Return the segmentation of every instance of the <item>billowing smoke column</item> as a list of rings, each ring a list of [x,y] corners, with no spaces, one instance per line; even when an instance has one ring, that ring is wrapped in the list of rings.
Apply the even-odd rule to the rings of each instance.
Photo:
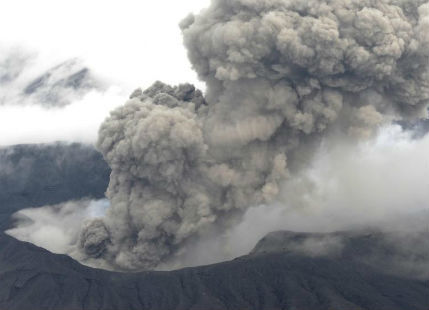
[[[336,129],[354,136],[363,137],[371,135],[372,130],[384,121],[424,115],[429,99],[429,75],[427,65],[429,53],[429,4],[424,0],[213,0],[212,5],[198,16],[189,16],[181,24],[190,59],[199,76],[207,85],[206,97],[189,84],[172,87],[158,82],[144,92],[136,91],[125,105],[113,112],[100,128],[98,147],[113,170],[107,193],[111,206],[105,218],[88,223],[82,232],[80,246],[88,255],[103,258],[119,269],[145,269],[155,267],[213,226],[226,228],[234,224],[249,206],[271,202],[279,192],[279,185],[288,175],[288,166],[308,155],[312,141],[317,140],[330,129]]]

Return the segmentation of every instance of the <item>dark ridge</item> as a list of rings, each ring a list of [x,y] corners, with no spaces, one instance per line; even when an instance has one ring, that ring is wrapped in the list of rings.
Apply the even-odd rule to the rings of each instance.
[[[38,77],[25,87],[24,92],[27,96],[28,95],[35,93],[38,89],[46,84],[48,80],[51,75],[52,74],[48,72]]]
[[[72,74],[63,80],[60,81],[65,87],[69,87],[74,89],[78,89],[85,86],[84,85],[85,79],[89,78],[89,69],[87,68],[83,68],[77,72]]]
[[[81,265],[64,255],[56,255],[28,243],[18,241],[4,234],[0,234],[0,279],[0,309],[16,310],[43,309],[73,310],[86,309],[128,309],[187,310],[268,309],[329,310],[333,309],[386,310],[429,310],[429,282],[390,275],[380,272],[365,264],[353,261],[323,257],[313,257],[282,252],[244,256],[229,262],[168,272],[147,272],[131,274],[110,272],[89,268]]]
[[[22,94],[26,96],[32,96],[36,98],[38,103],[48,107],[60,107],[71,103],[73,99],[82,97],[85,94],[92,89],[99,89],[103,88],[102,83],[96,80],[90,70],[81,64],[78,59],[70,59],[48,70],[34,79],[23,89]]]
[[[27,96],[35,93],[44,87],[60,87],[77,89],[84,86],[89,81],[90,77],[90,72],[88,68],[83,67],[79,66],[77,59],[71,59],[60,64],[52,68],[43,74],[39,76],[32,81],[25,87],[24,92]],[[61,69],[65,71],[64,73],[60,74]],[[53,77],[53,81],[49,80]],[[51,86],[50,83],[54,83]]]
[[[0,227],[3,231],[8,225],[8,220],[11,214],[21,209],[60,203],[69,200],[75,200],[87,197],[98,199],[103,197],[109,181],[110,170],[99,152],[89,145],[56,143],[43,145],[18,145],[0,149]]]
[[[362,229],[363,230],[328,233],[300,233],[285,231],[272,232],[260,240],[250,254],[255,256],[273,253],[288,253],[304,255],[312,257],[325,257],[333,259],[339,259],[351,262],[363,263],[376,269],[380,272],[405,277],[420,279],[429,279],[429,231],[400,231],[388,233],[376,230]]]

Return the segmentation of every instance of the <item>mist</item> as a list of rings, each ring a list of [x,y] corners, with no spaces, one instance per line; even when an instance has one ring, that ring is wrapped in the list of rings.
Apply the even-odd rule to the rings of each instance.
[[[327,146],[323,145],[318,151],[311,165],[305,170],[294,176],[282,185],[279,201],[273,204],[256,206],[249,208],[238,225],[226,231],[216,232],[191,245],[163,268],[198,265],[222,261],[248,254],[255,246],[259,240],[271,232],[284,230],[298,232],[327,233],[339,231],[375,231],[413,233],[429,231],[429,181],[427,177],[429,170],[427,155],[429,151],[429,134],[420,139],[412,139],[413,132],[402,130],[401,126],[389,126],[381,129],[375,139],[354,145],[345,143]],[[322,248],[324,253],[328,250],[327,243],[337,249],[342,240],[329,240],[318,247],[305,247],[306,251],[313,253]]]
[[[48,108],[38,105],[22,105],[10,104],[0,105],[0,132],[6,134],[0,136],[0,146],[19,144],[46,143],[60,141],[77,142],[93,144],[96,140],[99,126],[102,122],[109,114],[110,110],[118,106],[118,104],[124,97],[121,89],[117,87],[113,87],[105,92],[90,91],[81,98],[76,100],[71,104],[64,107],[58,107]]]
[[[411,132],[403,131],[400,126],[382,128],[376,139],[355,145],[339,144],[329,147],[325,145],[318,152],[314,161],[308,169],[290,179],[282,188],[281,203],[251,208],[246,214],[241,224],[235,229],[235,233],[243,238],[237,237],[236,246],[241,243],[244,252],[250,250],[258,240],[270,231],[283,230],[310,232],[328,232],[368,228],[377,228],[387,231],[396,230],[425,231],[429,224],[429,195],[428,191],[429,181],[426,176],[429,172],[429,164],[427,157],[429,150],[429,135],[417,140],[411,139]]]
[[[106,199],[98,200],[83,200],[66,202],[56,205],[52,205],[35,208],[21,210],[13,215],[14,228],[5,232],[20,240],[30,242],[46,249],[54,253],[67,254],[71,256],[75,256],[76,243],[78,242],[80,231],[86,220],[103,216],[109,204]]]
[[[181,42],[180,31],[176,24],[190,11],[198,12],[208,1],[187,0],[180,3],[169,0],[150,3],[133,0],[122,2],[120,6],[100,1],[80,1],[69,4],[46,0],[34,4],[25,0],[5,2],[0,16],[0,27],[9,31],[3,31],[0,40],[0,146],[24,143],[47,143],[59,141],[92,143],[96,141],[98,128],[111,110],[121,104],[136,87],[148,87],[157,78],[173,83],[178,83],[184,79],[198,83],[196,76],[186,58],[186,53]],[[59,92],[50,90],[49,95],[57,98],[55,102],[68,102],[69,106],[47,109],[38,96],[24,96],[24,90],[30,83],[51,69],[70,60],[76,60],[81,63],[83,68],[87,68],[96,81],[98,86],[76,96],[76,91]],[[176,8],[165,11],[165,6],[173,6]],[[103,7],[103,15],[99,14],[99,8]],[[93,20],[97,14],[97,23]],[[63,77],[67,77],[67,73],[63,72]],[[159,18],[162,14],[166,18]]]
[[[316,154],[314,160],[310,166],[282,184],[279,202],[249,208],[237,225],[227,230],[213,228],[192,242],[188,243],[183,249],[158,266],[157,270],[170,270],[185,267],[209,264],[232,259],[250,253],[259,240],[271,232],[280,230],[316,233],[327,233],[341,231],[374,231],[415,233],[427,231],[429,227],[429,179],[429,164],[427,157],[429,150],[429,135],[413,140],[413,132],[404,130],[398,125],[383,127],[374,139],[353,145],[346,143],[332,145],[323,144]],[[7,233],[21,240],[30,242],[56,253],[65,253],[71,255],[84,263],[95,267],[112,268],[101,259],[85,260],[77,249],[80,231],[85,222],[93,218],[102,218],[109,205],[108,200],[69,202],[59,205],[23,210],[15,215],[15,228],[11,229]],[[308,255],[325,255],[342,248],[342,240],[338,238],[327,238],[311,242],[307,240],[305,244],[297,244],[295,251],[303,251]]]

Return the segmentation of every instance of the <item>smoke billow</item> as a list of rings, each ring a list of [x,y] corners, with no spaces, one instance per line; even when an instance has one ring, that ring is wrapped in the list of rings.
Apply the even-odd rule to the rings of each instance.
[[[210,7],[197,16],[191,15],[181,23],[185,44],[194,68],[207,86],[206,96],[189,84],[172,87],[158,82],[144,92],[137,90],[125,105],[112,112],[99,131],[98,147],[112,169],[107,195],[112,203],[105,217],[87,224],[81,233],[80,246],[88,256],[101,257],[118,269],[143,269],[155,267],[189,243],[215,228],[220,230],[233,226],[249,207],[274,202],[278,196],[281,183],[311,157],[318,142],[334,133],[346,133],[349,139],[370,137],[378,126],[389,121],[424,116],[429,99],[429,75],[427,64],[429,53],[429,36],[426,30],[429,22],[429,5],[426,0],[333,1],[267,0],[260,1],[238,0],[213,0]]]

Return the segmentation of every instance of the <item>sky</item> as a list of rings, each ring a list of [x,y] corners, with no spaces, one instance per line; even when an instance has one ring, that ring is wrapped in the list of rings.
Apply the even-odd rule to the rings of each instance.
[[[2,2],[0,17],[0,41],[10,42],[35,49],[54,58],[81,57],[85,59],[98,70],[118,80],[132,81],[136,84],[146,84],[155,79],[162,79],[176,83],[183,80],[195,80],[196,78],[187,60],[178,23],[191,12],[197,12],[209,4],[208,0],[185,0],[181,1],[169,0],[148,1],[142,0],[105,1],[95,0],[87,1],[81,0],[73,1],[43,0],[39,1],[23,0],[7,0]]]
[[[95,140],[98,127],[102,121],[115,106],[123,104],[130,92],[139,87],[146,87],[158,79],[171,84],[189,82],[203,86],[198,80],[187,58],[178,23],[191,12],[196,13],[209,4],[209,0],[185,0],[181,1],[169,0],[152,1],[138,0],[106,1],[93,0],[89,1],[79,0],[73,1],[43,0],[39,1],[23,0],[4,0],[0,13],[0,61],[3,54],[29,53],[33,55],[33,75],[71,58],[78,57],[99,77],[109,85],[103,92],[92,92],[65,109],[59,110],[49,110],[36,106],[27,107],[12,105],[0,107],[0,146],[23,143],[40,143],[61,140],[91,143]]]

